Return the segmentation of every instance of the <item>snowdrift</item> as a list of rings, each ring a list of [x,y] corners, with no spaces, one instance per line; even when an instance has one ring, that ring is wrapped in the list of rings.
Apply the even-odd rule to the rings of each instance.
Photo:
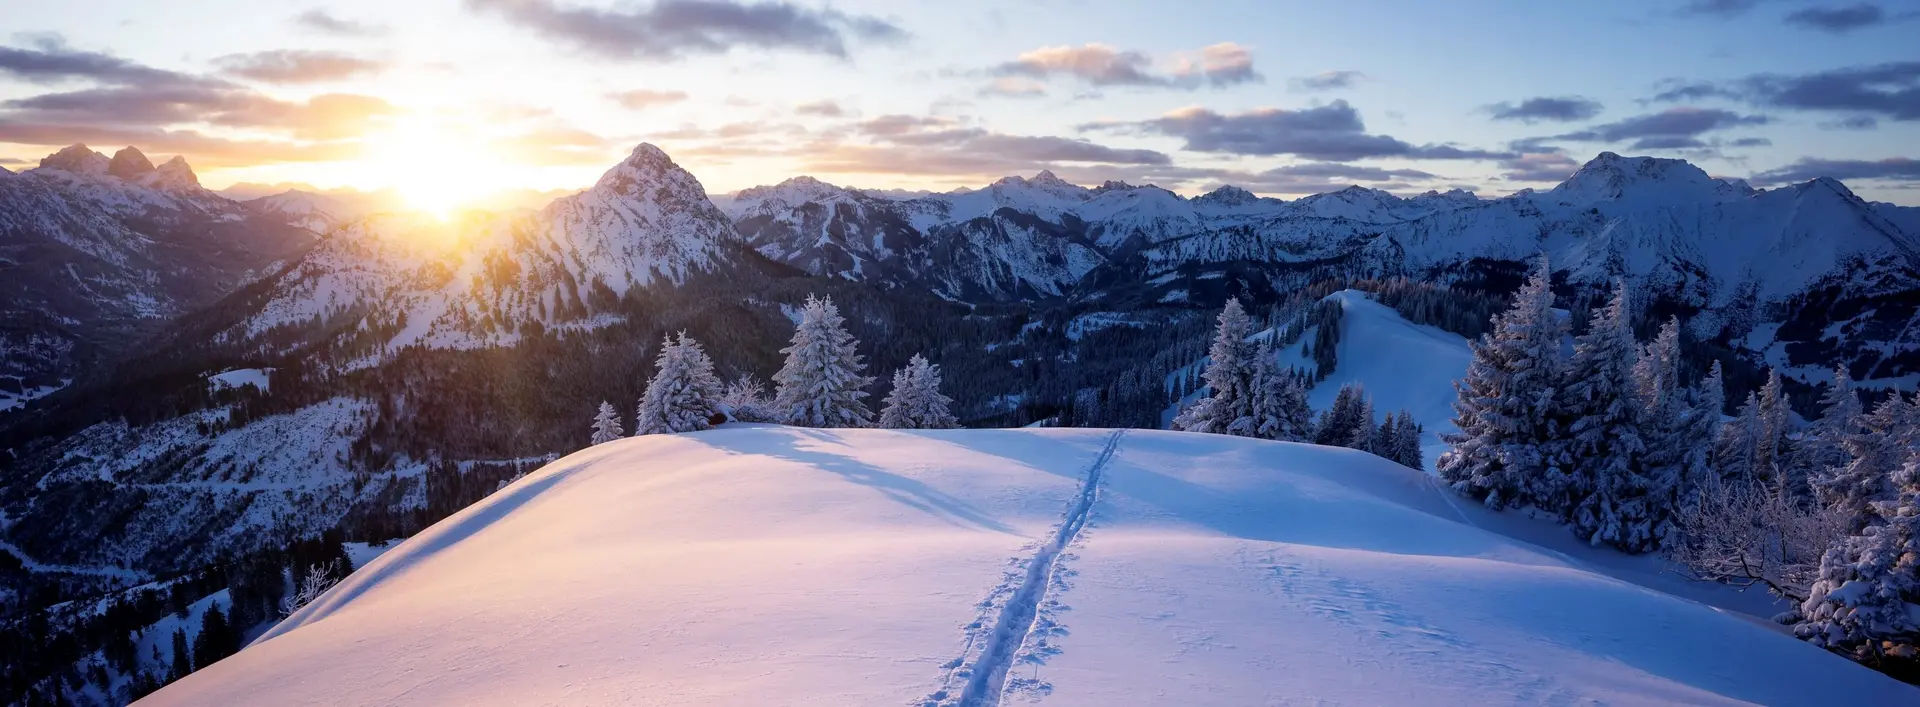
[[[836,431],[750,426],[610,442],[561,459],[385,553],[240,653],[148,697],[146,705],[581,705],[967,705],[1036,700],[1049,704],[1916,704],[1920,692],[1737,615],[1588,571],[1562,554],[1475,527],[1486,512],[1453,504],[1417,472],[1350,450],[1171,432],[1082,430]]]

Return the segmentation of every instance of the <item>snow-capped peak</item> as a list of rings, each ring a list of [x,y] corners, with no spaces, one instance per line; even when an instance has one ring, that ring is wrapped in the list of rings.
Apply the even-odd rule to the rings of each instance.
[[[1259,197],[1244,189],[1230,185],[1224,185],[1212,191],[1194,198],[1196,202],[1212,205],[1225,206],[1236,206],[1256,202]]]
[[[1546,193],[1551,197],[1567,203],[1583,205],[1622,200],[1646,201],[1649,205],[1717,201],[1733,195],[1725,191],[1726,185],[1685,160],[1653,157],[1624,157],[1612,152],[1602,152],[1562,183]]]
[[[42,159],[40,163],[40,168],[62,171],[78,175],[103,175],[108,173],[111,162],[105,155],[90,149],[83,144],[76,143]]]
[[[151,162],[141,151],[134,147],[129,146],[120,150],[113,155],[107,171],[111,175],[126,181],[134,181],[154,171],[155,167]]]

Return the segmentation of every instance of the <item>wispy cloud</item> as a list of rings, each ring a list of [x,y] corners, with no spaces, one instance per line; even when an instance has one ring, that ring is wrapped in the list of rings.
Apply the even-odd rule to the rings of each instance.
[[[845,58],[852,41],[895,42],[907,38],[905,30],[881,18],[826,9],[811,9],[785,2],[740,3],[729,0],[668,0],[624,10],[562,5],[551,0],[466,0],[465,6],[472,11],[499,15],[536,33],[588,53],[617,59],[668,60],[703,54],[723,54],[737,47],[790,50]]]

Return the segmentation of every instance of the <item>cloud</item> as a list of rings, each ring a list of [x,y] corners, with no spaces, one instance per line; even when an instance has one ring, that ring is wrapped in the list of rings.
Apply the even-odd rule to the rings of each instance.
[[[1841,180],[1920,180],[1920,160],[1903,157],[1894,157],[1880,160],[1836,160],[1804,158],[1789,165],[1756,174],[1750,179],[1753,183],[1767,185],[1802,182],[1821,177],[1828,177]]]
[[[1380,182],[1398,179],[1414,179],[1418,180],[1439,179],[1437,175],[1420,170],[1410,169],[1389,169],[1377,167],[1339,163],[1316,162],[1280,167],[1262,172],[1263,175],[1325,178]]]
[[[845,115],[846,111],[833,100],[822,100],[799,104],[794,108],[794,112],[799,115],[826,117],[840,117]]]
[[[108,54],[76,50],[69,47],[57,36],[40,38],[31,49],[0,46],[0,74],[8,75],[33,83],[46,84],[78,79],[118,85],[140,84],[199,85],[208,81],[190,75],[148,67]]]
[[[335,81],[377,72],[385,69],[386,63],[337,52],[283,49],[243,54],[231,54],[214,59],[213,63],[228,74],[263,82],[279,84],[293,84]]]
[[[1830,130],[1847,130],[1862,131],[1878,129],[1878,120],[1871,116],[1857,115],[1820,123],[1819,127]]]
[[[738,46],[797,51],[846,58],[850,41],[897,42],[906,38],[904,29],[874,16],[846,14],[832,9],[808,9],[785,2],[740,3],[733,0],[666,0],[625,11],[561,5],[551,0],[465,0],[470,11],[497,14],[536,33],[591,54],[611,58],[637,60],[670,60],[696,55],[725,53]]]
[[[169,130],[150,128],[131,128],[63,123],[33,123],[0,117],[0,143],[54,146],[64,146],[78,142],[113,145],[137,145],[148,152],[186,154],[197,167],[251,166],[274,162],[303,162],[348,160],[361,156],[360,144],[352,142],[331,142],[303,144],[271,140],[237,140],[210,136],[194,130]]]
[[[0,118],[40,123],[129,127],[149,127],[201,123],[225,127],[258,129],[284,133],[299,139],[331,140],[357,136],[398,110],[381,98],[354,94],[324,94],[300,101],[279,100],[236,87],[162,86],[130,86],[105,87],[33,96],[0,102]]]
[[[1507,181],[1526,182],[1562,182],[1580,168],[1581,163],[1555,148],[1549,150],[1524,152],[1508,159],[1500,160],[1499,165],[1504,171],[1501,176]]]
[[[1774,143],[1769,139],[1760,137],[1738,138],[1727,143],[1731,147],[1761,147],[1770,146]]]
[[[1734,99],[1756,106],[1791,110],[1843,112],[1888,118],[1898,121],[1920,120],[1920,60],[1843,68],[1800,75],[1759,74],[1728,82],[1670,82],[1651,101],[1684,101],[1710,97]]]
[[[1701,15],[1728,18],[1743,15],[1758,5],[1761,0],[1690,0],[1680,10],[1681,15]]]
[[[338,18],[321,9],[315,8],[302,13],[294,18],[294,25],[321,33],[341,37],[372,37],[386,35],[388,30],[385,26]]]
[[[599,166],[607,164],[613,157],[612,153],[618,145],[611,139],[577,128],[566,126],[543,126],[513,135],[490,140],[491,151],[506,161],[543,166],[559,166],[580,165]]]
[[[1196,56],[1177,56],[1172,67],[1165,72],[1155,71],[1153,59],[1143,52],[1119,49],[1109,45],[1093,43],[1077,47],[1069,46],[1045,47],[1022,53],[1015,60],[993,68],[992,73],[1000,77],[1025,77],[1031,79],[1070,77],[1095,87],[1121,86],[1192,89],[1202,86],[1225,87],[1264,80],[1254,68],[1251,50],[1228,41],[1202,48]]]
[[[1832,33],[1841,34],[1862,28],[1882,24],[1889,18],[1882,8],[1871,2],[1833,8],[1819,7],[1806,8],[1787,15],[1784,21]]]
[[[1167,79],[1150,73],[1151,59],[1146,54],[1136,51],[1123,51],[1104,44],[1089,44],[1081,47],[1047,47],[1023,53],[1015,61],[1003,65],[996,70],[1001,75],[1020,75],[1041,78],[1057,75],[1069,75],[1095,86],[1151,86],[1166,85]]]
[[[1264,80],[1263,76],[1254,70],[1251,50],[1231,42],[1225,42],[1201,48],[1199,60],[1183,58],[1173,72],[1175,77],[1182,79],[1201,78],[1211,86],[1224,87],[1244,83],[1256,83]]]
[[[980,90],[980,95],[1014,98],[1027,98],[1040,97],[1046,95],[1044,84],[1029,78],[1013,76],[1002,76],[995,78],[985,87]]]
[[[685,92],[674,90],[661,91],[657,90],[638,89],[610,93],[606,94],[609,99],[628,109],[639,110],[678,102],[686,100],[689,96]]]
[[[1399,157],[1417,159],[1498,159],[1508,154],[1436,144],[1417,146],[1386,135],[1367,134],[1357,111],[1342,99],[1323,106],[1293,110],[1266,108],[1233,115],[1222,114],[1199,106],[1180,109],[1154,119],[1130,123],[1110,123],[1082,125],[1083,130],[1132,129],[1184,139],[1184,150],[1256,156],[1293,155],[1316,160],[1341,162],[1373,157]]]
[[[877,141],[890,144],[952,149],[991,155],[1004,159],[1020,159],[1039,162],[1068,162],[1163,165],[1172,163],[1166,154],[1153,150],[1114,148],[1083,140],[1050,136],[1023,136],[998,133],[979,128],[963,127],[956,121],[947,118],[901,115],[887,115],[863,122],[856,127],[859,132]]]
[[[1641,115],[1571,133],[1556,136],[1552,139],[1595,142],[1618,142],[1639,139],[1635,149],[1655,149],[1679,146],[1680,139],[1693,138],[1711,131],[1740,126],[1765,125],[1771,120],[1763,115],[1743,115],[1723,109],[1706,109],[1691,107],[1675,107],[1656,113]],[[1701,147],[1697,144],[1684,147]]]
[[[1530,123],[1541,121],[1554,121],[1567,122],[1591,119],[1603,110],[1602,104],[1592,99],[1578,96],[1536,97],[1526,99],[1517,105],[1507,102],[1503,102],[1483,107],[1496,120],[1515,120]]]
[[[1359,82],[1370,78],[1360,71],[1344,70],[1325,72],[1311,76],[1292,79],[1289,84],[1295,91],[1314,92],[1346,89],[1353,87]]]

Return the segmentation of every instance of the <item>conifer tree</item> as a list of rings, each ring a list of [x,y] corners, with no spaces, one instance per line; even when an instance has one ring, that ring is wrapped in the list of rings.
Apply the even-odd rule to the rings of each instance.
[[[677,340],[669,338],[664,341],[657,361],[658,371],[644,392],[635,423],[635,435],[675,433],[708,429],[719,412],[719,400],[723,389],[713,370],[713,363],[698,343],[682,331]]]
[[[1902,462],[1908,458],[1914,442],[1913,409],[1898,391],[1877,405],[1872,413],[1860,417],[1859,427],[1843,439],[1842,445],[1849,458],[1847,465],[1817,479],[1813,489],[1816,499],[1823,505],[1841,512],[1849,519],[1849,530],[1858,530],[1874,521],[1875,503],[1892,499],[1891,478]]]
[[[1860,401],[1853,389],[1851,378],[1845,366],[1836,366],[1834,378],[1821,399],[1821,415],[1805,432],[1795,450],[1791,465],[1797,474],[1803,474],[1808,478],[1817,499],[1822,500],[1820,488],[1852,460],[1845,449],[1846,438],[1858,431],[1863,411]]]
[[[1237,299],[1229,299],[1219,315],[1215,338],[1209,352],[1209,361],[1203,377],[1209,390],[1208,395],[1195,402],[1173,421],[1174,430],[1246,436],[1256,436],[1259,425],[1254,407],[1255,393],[1253,387],[1255,349],[1246,339],[1251,335],[1251,321]]]
[[[1568,366],[1560,404],[1567,436],[1557,447],[1556,456],[1574,472],[1565,487],[1550,489],[1545,497],[1567,517],[1577,535],[1596,545],[1604,543],[1629,552],[1645,552],[1656,548],[1664,539],[1670,519],[1670,491],[1644,469],[1645,448],[1640,429],[1641,408],[1631,374],[1636,350],[1631,331],[1631,311],[1625,282],[1621,282],[1607,306],[1596,312],[1588,332],[1577,338],[1574,354]]]
[[[1723,425],[1722,419],[1726,402],[1723,370],[1719,360],[1714,360],[1707,376],[1692,393],[1692,414],[1689,419],[1689,437],[1697,447],[1698,460],[1696,470],[1700,475],[1689,479],[1689,484],[1699,484],[1710,474],[1719,479],[1717,455],[1718,451],[1718,438]]]
[[[939,367],[928,362],[922,355],[913,355],[907,366],[896,372],[892,379],[893,389],[885,400],[879,423],[880,427],[892,429],[945,429],[957,427],[958,422],[949,410],[952,400],[940,392],[941,378]]]
[[[1692,436],[1694,412],[1690,392],[1679,385],[1680,348],[1677,318],[1670,318],[1662,327],[1654,340],[1642,349],[1633,369],[1633,376],[1640,405],[1640,429],[1645,449],[1641,462],[1642,472],[1651,484],[1667,496],[1661,515],[1668,515],[1686,489],[1686,484],[1702,471],[1704,445]]]
[[[1560,473],[1546,453],[1547,442],[1555,437],[1556,397],[1562,369],[1561,342],[1567,328],[1553,308],[1550,268],[1544,255],[1516,296],[1512,308],[1494,318],[1491,331],[1472,344],[1473,360],[1464,378],[1455,384],[1459,396],[1454,406],[1456,432],[1444,438],[1450,448],[1437,462],[1437,473],[1457,491],[1480,500],[1493,509],[1536,502],[1535,492],[1547,478]]]
[[[865,427],[872,425],[872,414],[863,401],[869,394],[865,389],[874,379],[864,375],[864,360],[857,352],[857,341],[844,329],[844,320],[830,298],[820,299],[810,295],[802,311],[802,319],[788,347],[780,351],[788,357],[774,379],[777,389],[774,408],[787,424],[824,428]]]
[[[1396,437],[1394,443],[1395,461],[1414,469],[1424,469],[1424,455],[1421,444],[1423,429],[1414,419],[1409,411],[1403,409],[1397,412],[1395,426]]]
[[[1281,369],[1268,342],[1263,342],[1256,354],[1253,383],[1255,398],[1254,406],[1257,422],[1254,436],[1265,439],[1285,441],[1305,441],[1312,435],[1312,421],[1305,388],[1299,376],[1291,371]]]
[[[1380,449],[1375,422],[1376,417],[1370,396],[1362,396],[1349,438],[1345,446],[1357,450],[1378,453]]]
[[[616,440],[624,436],[620,419],[617,411],[610,403],[603,401],[599,406],[597,413],[592,425],[591,445],[597,445]]]
[[[1349,383],[1342,386],[1329,408],[1322,412],[1314,428],[1313,443],[1328,446],[1348,446],[1354,439],[1355,431],[1360,425],[1362,406],[1366,393],[1358,383]]]
[[[1875,503],[1874,514],[1881,519],[1831,548],[1822,559],[1818,577],[1800,611],[1802,618],[1795,628],[1796,634],[1813,643],[1885,670],[1891,660],[1910,666],[1920,665],[1920,611],[1913,608],[1920,603],[1920,457],[1911,456],[1892,479],[1898,490],[1894,500]]]
[[[1759,480],[1754,464],[1755,450],[1760,440],[1759,403],[1756,394],[1750,391],[1733,420],[1728,421],[1719,429],[1715,443],[1715,465],[1722,479],[1737,483],[1751,483]]]
[[[1790,409],[1784,392],[1782,379],[1778,371],[1770,369],[1767,381],[1760,390],[1757,413],[1758,435],[1753,457],[1754,473],[1784,489],[1795,490],[1805,481],[1788,478],[1783,458],[1790,424]]]

